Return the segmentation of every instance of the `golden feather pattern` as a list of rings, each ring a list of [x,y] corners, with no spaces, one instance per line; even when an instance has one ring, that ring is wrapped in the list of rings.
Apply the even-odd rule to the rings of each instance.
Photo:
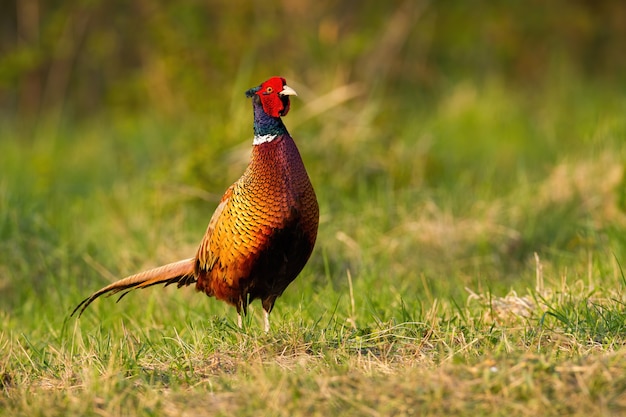
[[[245,312],[245,296],[262,299],[279,296],[304,265],[315,243],[319,213],[316,197],[300,156],[292,139],[287,135],[266,144],[255,146],[249,167],[239,181],[230,188],[221,204],[225,203],[213,227],[209,227],[198,252],[196,270],[198,278],[197,289],[224,300]],[[276,278],[270,277],[256,278],[272,272],[255,270],[257,260],[269,247],[277,258],[301,258],[292,252],[294,247],[310,246],[304,260],[294,260],[292,278],[282,278],[285,273],[275,272]],[[286,248],[274,240],[278,232],[291,234],[291,247]],[[271,295],[260,292],[258,297],[250,288],[260,288],[257,280],[265,281]]]

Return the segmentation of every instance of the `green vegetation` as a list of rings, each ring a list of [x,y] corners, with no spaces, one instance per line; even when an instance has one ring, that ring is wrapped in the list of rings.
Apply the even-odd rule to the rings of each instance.
[[[0,407],[1,416],[98,415],[102,416],[257,415],[616,415],[626,412],[626,87],[618,4],[588,9],[573,2],[536,13],[526,3],[465,8],[438,2],[366,2],[360,11],[301,0],[264,9],[221,2],[142,6],[116,12],[97,0],[75,9],[62,5],[41,12],[39,48],[24,40],[0,59]],[[79,320],[67,317],[77,303],[92,291],[123,275],[192,255],[222,193],[245,169],[251,142],[251,114],[244,90],[271,75],[282,74],[299,93],[285,122],[299,146],[317,192],[321,210],[320,235],[310,263],[275,305],[270,334],[263,334],[260,304],[254,304],[240,331],[233,308],[187,289],[155,288],[133,292],[117,305],[112,297],[97,300]],[[44,67],[68,84],[38,94],[30,85]],[[557,26],[548,16],[560,7]]]

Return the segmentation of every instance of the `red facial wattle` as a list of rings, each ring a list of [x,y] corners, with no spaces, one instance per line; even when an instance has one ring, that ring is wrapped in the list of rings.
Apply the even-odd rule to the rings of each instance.
[[[289,112],[290,106],[290,102],[289,95],[295,95],[295,91],[287,86],[284,78],[280,77],[273,77],[261,85],[261,87],[256,94],[259,96],[265,113],[273,117],[279,117],[284,116]]]

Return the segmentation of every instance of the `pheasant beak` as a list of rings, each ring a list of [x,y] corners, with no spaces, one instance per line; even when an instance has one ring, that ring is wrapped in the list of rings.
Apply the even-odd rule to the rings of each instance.
[[[278,93],[281,95],[285,96],[294,95],[292,96],[297,96],[297,94],[295,90],[294,90],[290,87],[286,85],[284,85],[283,88],[283,90]]]

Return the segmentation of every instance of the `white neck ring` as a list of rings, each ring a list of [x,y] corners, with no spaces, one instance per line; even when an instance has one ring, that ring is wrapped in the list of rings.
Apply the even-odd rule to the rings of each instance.
[[[253,145],[259,145],[261,144],[270,142],[274,140],[277,136],[277,135],[268,134],[266,135],[255,135],[253,141]]]

